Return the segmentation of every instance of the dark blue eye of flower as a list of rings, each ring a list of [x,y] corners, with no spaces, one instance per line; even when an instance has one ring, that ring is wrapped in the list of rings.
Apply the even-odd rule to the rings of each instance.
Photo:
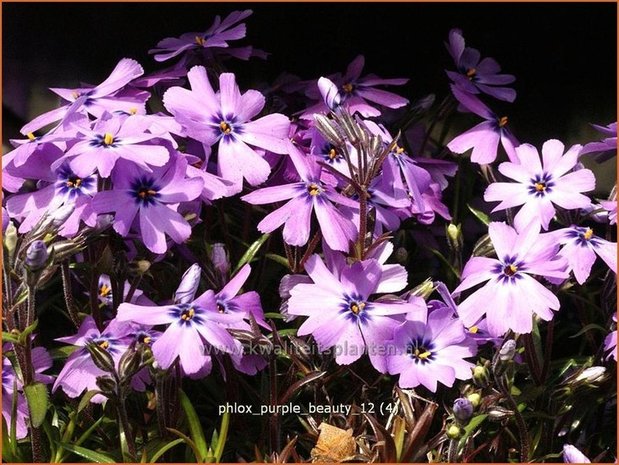
[[[156,199],[160,196],[159,189],[155,184],[154,179],[144,177],[133,182],[131,186],[131,192],[137,203],[143,206],[149,206],[154,204],[158,201]]]
[[[103,147],[116,147],[120,141],[120,139],[115,137],[110,133],[106,133],[102,135],[100,134],[95,135],[94,139],[90,140],[90,146]]]
[[[357,321],[362,324],[366,322],[370,319],[370,315],[367,311],[371,309],[371,304],[367,302],[358,294],[353,294],[352,296],[344,295],[344,299],[340,308],[340,313],[344,313],[347,319]]]
[[[551,192],[554,185],[554,183],[550,174],[543,173],[542,175],[536,175],[535,178],[531,179],[531,184],[528,188],[528,193],[537,197],[542,197]]]
[[[416,364],[420,363],[424,364],[428,363],[434,359],[434,345],[431,341],[427,341],[422,338],[418,338],[411,341],[408,345],[407,350],[407,354],[409,354]]]
[[[523,277],[518,273],[525,269],[523,261],[517,261],[517,257],[512,257],[506,256],[501,264],[497,264],[495,267],[494,272],[499,275],[499,279],[502,283],[507,282],[513,283],[516,280]]]
[[[185,325],[198,324],[202,324],[204,321],[200,315],[203,311],[201,308],[195,305],[185,304],[181,304],[171,309],[170,313],[176,318],[178,318],[180,324]]]

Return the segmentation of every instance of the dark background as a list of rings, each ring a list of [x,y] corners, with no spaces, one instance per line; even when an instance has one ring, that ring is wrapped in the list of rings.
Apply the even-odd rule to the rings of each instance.
[[[284,69],[307,80],[344,69],[359,52],[366,56],[366,72],[373,72],[383,77],[408,77],[411,81],[400,93],[413,100],[429,93],[446,94],[448,81],[443,70],[454,67],[443,43],[452,27],[461,27],[468,45],[480,50],[482,55],[496,58],[505,72],[516,75],[517,100],[508,106],[511,126],[522,142],[540,143],[552,137],[575,143],[597,139],[597,134],[588,127],[589,122],[607,124],[616,119],[616,79],[617,5],[613,3],[544,3],[442,4],[402,3],[87,3],[6,3],[2,5],[3,29],[3,94],[4,137],[16,137],[18,128],[27,120],[54,106],[56,100],[44,87],[71,87],[82,81],[96,84],[106,77],[121,57],[136,58],[148,72],[160,67],[146,52],[162,38],[207,29],[216,14],[225,15],[232,10],[250,8],[255,12],[247,20],[247,38],[237,43],[254,45],[271,53],[268,61],[230,62],[245,86],[273,78]],[[502,106],[490,100],[492,107],[501,111]]]

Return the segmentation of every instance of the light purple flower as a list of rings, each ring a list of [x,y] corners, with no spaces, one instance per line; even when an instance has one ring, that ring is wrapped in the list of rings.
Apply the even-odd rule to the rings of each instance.
[[[606,137],[598,142],[591,142],[584,145],[579,155],[589,155],[600,163],[605,161],[617,155],[617,123],[613,122],[607,126],[603,126],[592,124],[592,126]]]
[[[237,24],[252,14],[252,10],[244,10],[231,12],[222,22],[220,15],[216,16],[213,24],[204,32],[192,32],[183,34],[177,38],[166,38],[160,41],[154,49],[149,50],[148,54],[154,54],[154,59],[159,62],[163,62],[189,50],[208,48],[206,47],[229,48],[228,41],[241,39],[245,37],[246,33],[246,27],[244,23]]]
[[[608,220],[610,225],[613,225],[617,223],[617,209],[618,203],[616,199],[614,200],[603,200],[599,202],[600,206],[605,209],[608,213]]]
[[[609,333],[606,337],[604,341],[604,351],[607,355],[606,356],[606,360],[611,358],[617,361],[617,331],[616,327],[617,321],[617,312],[613,316],[614,325],[615,329]]]
[[[574,446],[570,444],[565,444],[563,447],[563,459],[564,463],[591,463],[590,459],[587,458],[579,449]]]
[[[261,112],[265,104],[265,97],[257,90],[249,90],[241,95],[233,73],[224,73],[219,77],[220,91],[216,95],[209,81],[204,66],[195,66],[187,74],[192,90],[172,86],[164,95],[164,105],[185,129],[188,136],[199,141],[209,147],[218,144],[218,175],[234,184],[234,193],[241,192],[243,177],[253,186],[263,183],[269,176],[271,169],[270,165],[254,147],[281,154],[286,152],[290,122],[285,115],[275,113],[267,115],[253,121],[250,120]]]
[[[545,321],[553,318],[553,310],[558,310],[560,305],[556,296],[532,276],[543,276],[563,279],[567,277],[565,260],[557,256],[558,246],[549,235],[539,235],[539,226],[531,225],[519,233],[504,223],[490,222],[488,232],[498,258],[472,257],[463,269],[461,284],[454,291],[454,295],[485,282],[487,283],[458,305],[458,314],[465,326],[472,327],[486,314],[488,331],[492,337],[502,336],[510,329],[517,333],[528,333],[532,331],[532,318],[535,314]]]
[[[513,102],[516,97],[516,93],[512,88],[502,87],[515,81],[515,76],[507,74],[500,74],[501,69],[498,63],[492,58],[488,57],[481,59],[479,50],[465,46],[465,41],[460,29],[452,29],[449,34],[449,41],[446,46],[456,65],[458,72],[446,71],[447,74],[457,86],[466,92],[473,94],[484,93],[504,101]]]
[[[134,59],[123,58],[116,66],[108,78],[95,87],[86,87],[73,89],[55,88],[49,89],[69,103],[39,116],[24,126],[21,130],[22,134],[29,134],[49,124],[63,120],[77,112],[89,114],[97,118],[101,117],[105,112],[111,113],[120,111],[131,114],[136,113],[145,114],[145,101],[149,98],[149,93],[128,88],[122,89],[130,82],[143,74],[143,69]]]
[[[345,105],[351,114],[358,112],[365,117],[373,117],[381,115],[381,111],[375,105],[379,105],[394,109],[400,108],[409,103],[408,99],[378,88],[375,86],[392,85],[405,85],[409,80],[404,78],[385,79],[372,74],[360,77],[365,63],[364,55],[358,55],[349,65],[344,76],[339,73],[319,79],[317,88],[311,87],[306,94],[311,98],[321,98],[320,102],[305,110],[300,117],[304,119],[312,119],[315,113],[325,113],[339,105]],[[316,81],[312,81],[314,86]]]
[[[480,164],[488,164],[494,162],[497,156],[499,141],[505,150],[509,159],[513,161],[517,160],[514,147],[519,144],[507,127],[508,120],[506,116],[499,117],[493,112],[475,96],[471,94],[467,94],[453,84],[450,89],[461,105],[469,111],[482,117],[486,120],[451,140],[446,146],[454,153],[462,154],[473,148],[470,161]]]
[[[3,355],[2,380],[2,414],[6,422],[8,430],[11,426],[13,397],[17,396],[16,403],[17,405],[15,423],[16,427],[16,439],[22,439],[26,437],[28,433],[28,423],[29,411],[27,401],[23,392],[23,380],[19,378],[9,359],[6,354],[12,350],[9,344],[4,344],[2,348]],[[52,359],[44,347],[33,347],[31,354],[35,381],[44,384],[49,384],[53,382],[53,377],[42,373],[52,366]]]
[[[98,389],[96,382],[97,377],[106,375],[106,373],[95,365],[87,348],[88,344],[93,343],[109,353],[117,367],[120,359],[131,343],[131,336],[134,330],[131,325],[121,322],[117,319],[111,320],[102,332],[97,328],[94,320],[91,316],[87,316],[75,335],[56,339],[57,341],[77,346],[76,350],[67,359],[54,384],[52,392],[60,388],[71,398],[75,398],[81,395],[83,391]],[[90,402],[100,403],[104,401],[105,397],[101,395],[95,395]]]
[[[581,193],[595,189],[595,177],[590,169],[579,169],[571,172],[578,162],[580,146],[576,144],[564,153],[565,146],[560,141],[552,139],[542,145],[542,161],[536,148],[529,144],[523,144],[516,148],[517,162],[505,162],[499,165],[499,171],[505,176],[517,182],[500,182],[491,184],[485,191],[484,198],[487,202],[502,201],[493,211],[501,210],[517,206],[523,205],[514,218],[514,223],[518,231],[522,230],[529,222],[533,221],[547,231],[550,222],[556,212],[554,204],[566,209],[586,208],[592,203],[589,198]]]
[[[335,274],[327,268],[318,255],[313,255],[305,262],[305,269],[312,280],[314,284],[297,284],[290,292],[291,297],[288,303],[288,315],[303,315],[309,317],[298,330],[299,335],[313,335],[321,351],[331,347],[335,348],[335,359],[338,364],[347,365],[357,360],[367,351],[373,365],[380,371],[385,371],[384,349],[386,340],[391,339],[394,329],[402,319],[401,315],[414,310],[415,305],[395,298],[383,299],[372,299],[371,296],[378,292],[383,280],[383,271],[379,262],[375,259],[369,259],[345,266],[339,273]],[[404,278],[390,288],[400,290],[406,286],[405,273]]]
[[[400,374],[398,385],[403,388],[413,388],[422,385],[431,391],[436,392],[438,383],[451,387],[456,379],[469,379],[472,375],[471,368],[475,365],[463,359],[476,355],[477,346],[473,339],[468,335],[460,320],[454,317],[453,311],[445,306],[428,313],[427,308],[423,305],[425,312],[416,312],[415,319],[409,319],[397,327],[394,332],[393,339],[389,342],[391,351],[386,358],[387,367],[390,374]]]
[[[318,219],[322,235],[332,249],[348,252],[350,242],[355,240],[357,233],[355,225],[338,211],[334,204],[340,204],[355,208],[359,207],[357,202],[336,192],[334,188],[320,181],[321,167],[315,163],[314,158],[307,156],[290,142],[288,151],[300,177],[300,182],[278,186],[263,188],[242,197],[243,200],[252,204],[267,204],[289,199],[292,199],[281,207],[268,215],[258,224],[258,229],[263,232],[270,232],[284,224],[283,236],[286,243],[297,246],[305,245],[309,239],[311,216],[313,211]]]
[[[151,123],[147,118],[106,114],[96,122],[93,128],[79,128],[73,145],[52,167],[56,167],[66,161],[74,172],[81,177],[91,174],[96,170],[101,177],[105,178],[109,177],[117,161],[123,159],[138,165],[141,169],[148,172],[152,171],[151,166],[162,166],[169,160],[169,152],[166,147],[153,143],[159,136],[150,132]]]
[[[151,326],[160,325],[168,325],[164,332],[152,345],[153,356],[161,368],[168,369],[177,359],[185,374],[207,376],[212,365],[211,356],[206,352],[205,343],[223,353],[237,354],[242,353],[242,345],[230,335],[226,328],[241,321],[244,316],[240,313],[219,313],[214,305],[216,301],[214,291],[208,290],[197,298],[188,300],[189,295],[184,292],[180,302],[169,305],[154,307],[123,303],[119,306],[117,318],[120,321],[138,323]],[[193,272],[184,276],[183,282],[179,288],[183,289],[188,286],[192,291],[196,278]]]
[[[579,284],[583,284],[590,275],[593,265],[598,255],[615,274],[617,271],[617,243],[608,241],[594,235],[592,229],[588,227],[572,226],[549,233],[556,241],[563,246],[559,253],[560,256],[564,257],[568,265],[568,271],[572,270],[576,279]]]
[[[191,227],[177,210],[179,202],[186,202],[199,197],[203,187],[203,181],[199,178],[186,179],[187,160],[173,151],[170,160],[162,167],[153,169],[151,173],[141,171],[136,165],[122,160],[118,160],[118,169],[112,174],[113,190],[98,193],[92,203],[93,209],[99,213],[115,212],[114,228],[121,236],[127,236],[132,226],[138,227],[145,246],[154,253],[163,253],[167,250],[166,235],[178,244],[183,242],[191,235]]]

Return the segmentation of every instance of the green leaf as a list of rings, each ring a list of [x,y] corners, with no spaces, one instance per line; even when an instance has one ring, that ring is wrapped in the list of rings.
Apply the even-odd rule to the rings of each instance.
[[[10,333],[4,332],[2,332],[2,343],[11,343],[18,344],[19,340],[18,336]]]
[[[283,319],[284,317],[281,313],[271,312],[266,312],[264,315],[265,319]]]
[[[98,452],[79,446],[63,443],[56,443],[61,447],[68,451],[73,453],[90,461],[90,462],[101,463],[116,463],[114,459],[107,455],[102,453]]]
[[[164,445],[154,453],[149,461],[149,463],[156,463],[159,458],[164,455],[167,451],[171,449],[177,445],[183,443],[185,439],[181,438],[180,438],[169,442]]]
[[[234,269],[233,274],[234,274],[243,266],[248,263],[252,261],[255,256],[266,240],[270,237],[270,233],[265,233],[249,247],[245,253],[241,258]]]
[[[579,332],[571,336],[567,336],[570,338],[575,338],[579,337],[589,331],[593,329],[596,329],[603,332],[607,332],[608,330],[600,325],[593,323],[591,323],[582,328]]]
[[[199,452],[196,445],[193,440],[181,432],[173,428],[167,428],[167,430],[172,433],[180,437],[191,449],[192,450],[197,462],[203,462],[200,458],[200,450]]]
[[[42,383],[36,382],[24,387],[24,391],[28,404],[30,415],[30,421],[34,427],[39,427],[43,422],[47,413],[48,403],[48,392],[47,387]]]
[[[489,216],[485,213],[472,207],[470,204],[467,204],[468,209],[473,213],[473,215],[485,225],[489,225],[490,221],[490,220]]]
[[[24,329],[19,336],[18,339],[19,344],[25,346],[31,333],[37,328],[38,324],[38,320],[35,320],[33,324]]]
[[[223,454],[224,449],[227,438],[228,429],[229,429],[230,416],[229,412],[226,411],[223,415],[220,429],[218,434],[218,438],[214,453],[215,457],[217,463],[219,463]]]
[[[480,415],[474,416],[464,428],[464,434],[460,440],[459,446],[462,447],[469,436],[471,436],[478,427],[485,421],[488,416],[487,414],[482,414]]]
[[[269,253],[265,254],[265,257],[283,266],[288,269],[290,265],[287,258],[283,256],[276,254],[272,253]]]
[[[197,458],[200,463],[206,458],[208,452],[208,448],[203,429],[196,412],[190,400],[184,391],[180,390],[179,394],[182,407],[187,419],[191,438],[196,448],[200,455]]]
[[[63,360],[69,357],[73,352],[79,348],[78,346],[65,346],[50,350],[49,353],[53,360]]]

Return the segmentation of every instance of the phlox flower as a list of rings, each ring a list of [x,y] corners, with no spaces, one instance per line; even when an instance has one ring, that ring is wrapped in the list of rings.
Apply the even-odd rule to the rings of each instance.
[[[83,127],[79,128],[73,144],[60,160],[55,163],[52,167],[56,166],[66,161],[74,172],[80,176],[85,176],[96,171],[103,178],[109,177],[117,161],[123,159],[138,165],[141,169],[148,172],[152,171],[151,166],[162,166],[169,160],[169,150],[164,146],[156,144],[152,141],[158,139],[158,135],[148,131],[152,125],[147,117],[117,116],[106,114],[97,121],[92,129]]]
[[[166,235],[178,244],[183,242],[191,235],[191,227],[177,210],[179,202],[186,202],[196,198],[202,193],[203,181],[199,178],[186,179],[187,160],[173,151],[170,159],[163,167],[154,167],[152,172],[144,172],[135,165],[121,160],[117,161],[118,169],[112,174],[113,190],[99,192],[91,204],[97,213],[115,213],[114,230],[125,237],[134,224],[138,228],[145,246],[154,253],[163,253],[167,250]]]
[[[209,81],[204,66],[194,66],[187,75],[192,90],[172,86],[164,95],[164,104],[166,108],[184,128],[188,136],[203,143],[207,147],[218,145],[218,175],[234,184],[234,193],[242,191],[242,182],[244,178],[253,186],[263,183],[269,176],[271,169],[270,165],[254,147],[280,154],[285,153],[287,149],[286,143],[290,126],[288,118],[284,115],[275,113],[267,115],[253,121],[250,120],[261,112],[265,104],[265,97],[257,90],[249,90],[241,95],[233,73],[224,73],[219,76],[220,91],[216,95]]]
[[[452,310],[446,307],[439,308],[429,313],[424,303],[422,312],[416,312],[413,318],[409,318],[395,329],[392,340],[388,342],[390,349],[386,358],[386,366],[390,374],[399,374],[398,385],[403,388],[413,388],[422,385],[431,391],[436,392],[438,383],[451,387],[456,379],[469,379],[471,375],[471,368],[475,365],[463,359],[476,355],[477,347],[475,342],[467,333],[461,321],[456,318]]]
[[[454,290],[454,295],[484,282],[486,283],[458,305],[458,315],[466,327],[474,326],[485,314],[489,334],[494,337],[502,336],[510,329],[517,333],[528,333],[532,331],[532,318],[534,314],[547,321],[553,318],[553,310],[559,310],[560,302],[553,293],[533,277],[534,275],[563,279],[567,277],[565,260],[557,256],[558,246],[550,236],[539,234],[539,227],[533,224],[519,232],[504,223],[490,222],[488,232],[498,258],[472,257],[464,267],[461,284]]]
[[[513,102],[516,97],[516,93],[512,88],[502,87],[515,81],[515,76],[507,74],[500,74],[501,69],[498,63],[492,58],[488,57],[481,59],[480,52],[473,48],[465,46],[465,41],[460,29],[452,29],[449,33],[449,42],[445,44],[457,67],[457,72],[451,71],[445,71],[451,80],[460,88],[467,93],[476,94],[482,92],[504,101]]]
[[[605,209],[608,213],[608,220],[610,225],[613,225],[617,223],[617,208],[618,204],[616,199],[614,200],[603,200],[599,202],[600,206]]]
[[[456,86],[451,85],[452,92],[456,98],[465,109],[482,117],[485,121],[457,136],[446,145],[453,153],[462,154],[471,149],[471,161],[480,164],[490,164],[496,160],[499,141],[507,153],[509,159],[513,161],[517,160],[514,147],[519,143],[507,128],[508,118],[504,116],[500,117],[493,112],[474,95],[466,93]]]
[[[606,126],[603,126],[594,124],[590,125],[606,137],[600,141],[592,142],[585,144],[582,148],[580,155],[589,155],[598,162],[603,162],[617,155],[617,123],[614,122]]]
[[[313,211],[318,219],[323,236],[331,248],[342,251],[349,251],[349,242],[355,240],[357,233],[356,227],[338,211],[335,204],[358,208],[357,202],[340,194],[332,187],[321,182],[321,167],[315,163],[313,158],[306,155],[290,142],[289,147],[289,154],[302,181],[285,185],[262,188],[242,197],[242,200],[252,204],[266,204],[291,199],[284,205],[268,215],[258,225],[258,229],[263,232],[270,232],[284,224],[283,236],[286,243],[297,246],[305,245],[309,239],[311,216]]]
[[[191,32],[183,34],[177,38],[166,38],[160,41],[154,49],[149,50],[148,54],[154,54],[154,59],[158,62],[162,62],[178,56],[180,54],[190,50],[216,47],[219,48],[229,48],[228,41],[241,39],[245,37],[246,33],[246,27],[245,23],[237,24],[252,14],[252,10],[244,10],[231,12],[222,22],[221,16],[217,15],[212,25],[205,32]]]
[[[288,304],[288,314],[309,317],[299,328],[298,335],[313,335],[321,351],[334,347],[336,363],[347,366],[357,360],[367,351],[373,365],[380,371],[385,371],[384,354],[385,342],[392,338],[394,328],[399,324],[405,313],[414,310],[414,305],[397,298],[381,299],[370,298],[379,291],[384,278],[381,264],[375,259],[359,261],[351,265],[347,265],[336,274],[327,268],[318,255],[313,255],[305,262],[305,269],[312,280],[312,284],[299,283],[291,289]],[[390,289],[399,291],[406,286],[406,274],[395,284],[391,282]],[[385,277],[390,279],[394,276]]]
[[[91,115],[99,119],[105,112],[112,113],[118,111],[145,114],[145,102],[150,95],[146,92],[124,87],[130,82],[143,74],[143,68],[134,59],[123,58],[116,66],[108,78],[98,85],[73,89],[55,88],[49,89],[69,103],[39,116],[24,126],[21,130],[22,134],[29,134],[49,124],[63,120],[77,112]]]
[[[568,265],[568,271],[572,270],[576,279],[579,284],[583,284],[587,279],[591,273],[591,269],[598,255],[615,274],[617,270],[617,242],[611,242],[594,235],[592,229],[588,227],[583,227],[573,226],[554,231],[550,233],[559,244],[563,245],[559,253],[560,256],[564,257]]]
[[[556,212],[554,204],[566,209],[586,208],[592,203],[589,198],[581,193],[595,189],[595,177],[590,169],[581,169],[572,171],[578,162],[580,146],[576,145],[564,152],[565,147],[560,141],[552,139],[543,144],[541,161],[537,149],[529,144],[523,144],[516,148],[517,161],[505,162],[499,165],[499,171],[505,176],[517,182],[499,182],[490,184],[483,195],[486,202],[501,201],[492,211],[496,211],[522,205],[514,219],[515,228],[520,231],[532,220],[547,230],[550,222]]]
[[[590,459],[583,454],[579,449],[574,446],[570,444],[564,444],[562,453],[563,457],[563,463],[591,463]]]
[[[7,429],[11,429],[13,397],[17,395],[16,404],[17,404],[15,421],[16,431],[16,439],[22,439],[26,437],[28,433],[28,421],[29,413],[27,401],[23,392],[23,380],[19,378],[9,359],[6,354],[10,352],[11,348],[9,344],[4,344],[2,348],[3,355],[2,380],[2,413],[7,425]],[[52,359],[44,347],[34,347],[31,352],[32,362],[34,373],[34,381],[45,384],[49,384],[53,382],[53,377],[42,373],[52,367]]]
[[[317,88],[310,88],[307,93],[309,98],[321,98],[320,102],[305,110],[300,117],[304,119],[312,119],[315,113],[324,113],[340,105],[345,105],[351,114],[358,112],[365,117],[373,117],[381,115],[381,111],[375,106],[378,105],[394,109],[400,108],[409,103],[408,99],[378,88],[375,86],[392,85],[405,85],[409,80],[405,78],[384,79],[372,74],[361,76],[365,62],[364,55],[358,55],[349,65],[344,74],[338,73],[321,79]]]

